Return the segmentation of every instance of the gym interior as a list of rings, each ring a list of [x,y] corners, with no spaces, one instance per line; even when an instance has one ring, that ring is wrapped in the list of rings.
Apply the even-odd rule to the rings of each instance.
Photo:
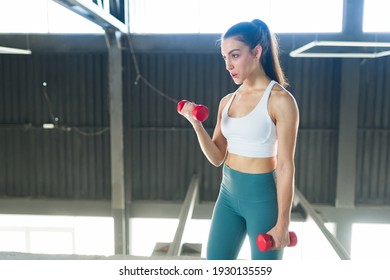
[[[300,121],[295,159],[296,173],[291,228],[298,235],[298,245],[285,250],[285,259],[320,260],[389,259],[390,206],[390,21],[384,6],[389,1],[373,0],[346,0],[318,1],[327,6],[336,5],[327,11],[304,0],[284,1],[258,1],[265,9],[249,13],[229,11],[227,1],[220,1],[217,11],[202,13],[193,9],[211,9],[211,1],[71,0],[1,1],[0,63],[0,259],[203,259],[212,210],[220,187],[221,168],[212,166],[202,153],[190,124],[177,113],[177,100],[186,99],[208,106],[210,115],[204,124],[211,136],[215,125],[219,99],[237,88],[226,71],[217,42],[228,23],[221,20],[238,15],[245,21],[264,16],[275,30],[280,46],[281,63],[300,111]],[[239,259],[250,259],[245,243]],[[206,31],[206,19],[216,24],[216,28]],[[186,29],[196,18],[199,28]],[[295,23],[303,10],[305,16],[300,25]],[[326,29],[319,29],[318,20]]]

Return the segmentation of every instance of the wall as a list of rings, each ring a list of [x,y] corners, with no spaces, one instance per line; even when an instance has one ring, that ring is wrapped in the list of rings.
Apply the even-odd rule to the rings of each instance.
[[[107,58],[105,53],[70,53],[34,54],[30,56],[0,55],[0,196],[13,198],[104,199],[110,199],[109,117],[107,99]],[[194,133],[188,123],[177,114],[174,100],[187,99],[207,105],[212,115],[204,124],[212,135],[219,100],[225,94],[234,90],[236,86],[231,81],[218,52],[195,53],[185,52],[161,52],[137,53],[141,73],[147,80],[170,98],[162,97],[141,81],[135,86],[137,76],[129,50],[124,50],[123,74],[126,187],[134,200],[154,200],[179,201],[183,199],[192,174],[197,173],[202,174],[201,201],[214,201],[218,193],[221,169],[211,166],[201,153]],[[297,100],[301,116],[296,156],[297,173],[296,185],[311,203],[334,205],[336,200],[340,109],[342,70],[342,59],[294,59],[283,54],[282,63],[290,83],[289,89]],[[351,80],[352,83],[359,83],[358,134],[349,136],[357,141],[356,162],[356,203],[360,205],[385,205],[390,201],[390,172],[389,131],[390,85],[386,78],[390,61],[389,57],[372,60],[362,60],[360,64],[360,80]],[[58,129],[42,130],[43,123],[52,122],[49,107],[54,116],[59,116]],[[44,80],[51,106],[44,97]]]

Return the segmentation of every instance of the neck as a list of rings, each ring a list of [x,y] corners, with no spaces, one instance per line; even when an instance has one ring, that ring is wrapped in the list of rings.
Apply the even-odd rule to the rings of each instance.
[[[247,78],[243,83],[244,88],[253,89],[264,87],[264,85],[268,85],[270,81],[269,77],[266,75],[262,67],[258,67],[258,69],[253,72],[251,76],[247,77]]]
[[[248,91],[257,91],[265,88],[266,87],[267,87],[271,80],[270,79],[270,78],[264,75],[263,76],[259,76],[255,79],[249,79],[245,80],[241,87]]]

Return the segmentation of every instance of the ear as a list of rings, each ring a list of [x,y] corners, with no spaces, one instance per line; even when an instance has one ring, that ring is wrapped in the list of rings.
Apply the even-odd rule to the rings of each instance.
[[[258,45],[253,49],[254,53],[254,56],[255,54],[256,58],[260,59],[262,52],[262,46]]]

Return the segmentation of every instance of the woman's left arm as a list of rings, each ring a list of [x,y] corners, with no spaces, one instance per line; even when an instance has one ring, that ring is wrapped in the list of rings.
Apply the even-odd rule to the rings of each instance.
[[[281,248],[287,246],[289,243],[288,229],[291,217],[291,210],[294,193],[294,188],[295,168],[294,159],[297,137],[299,121],[299,111],[294,97],[287,90],[276,90],[271,96],[270,103],[271,115],[275,122],[276,126],[278,142],[277,164],[276,171],[276,177],[278,208],[278,217],[276,225],[269,232],[273,237],[275,241],[275,248]]]

